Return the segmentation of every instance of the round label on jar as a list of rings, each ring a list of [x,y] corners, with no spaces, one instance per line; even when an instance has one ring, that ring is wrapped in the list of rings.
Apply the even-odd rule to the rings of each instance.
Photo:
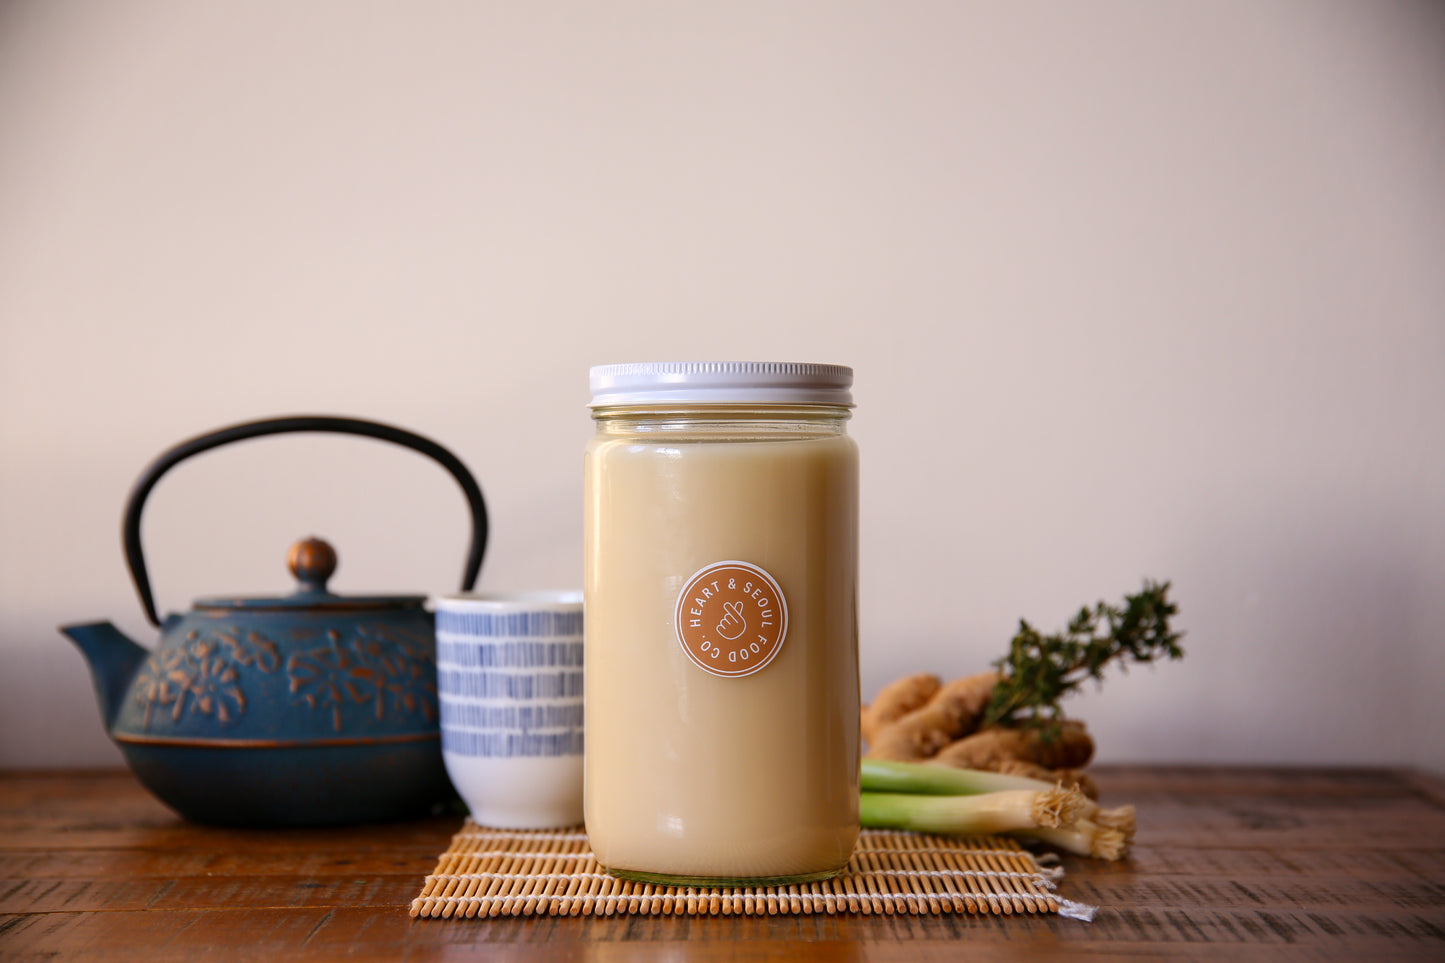
[[[782,591],[776,580],[759,566],[731,559],[710,564],[692,575],[679,595],[676,610],[676,631],[682,648],[696,665],[709,672],[724,677],[744,676],[759,671],[776,657],[784,642],[787,629],[787,605]]]

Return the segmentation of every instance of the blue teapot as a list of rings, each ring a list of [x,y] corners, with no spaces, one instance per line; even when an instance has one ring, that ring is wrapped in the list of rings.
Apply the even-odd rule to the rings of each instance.
[[[391,426],[348,418],[299,415],[234,425],[182,443],[157,458],[137,481],[126,508],[123,530],[127,562],[147,616],[162,632],[154,650],[136,644],[107,621],[61,627],[89,663],[105,726],[136,776],[159,799],[193,822],[237,826],[300,826],[362,823],[424,816],[454,797],[440,752],[434,625],[423,595],[340,596],[326,589],[338,559],[330,544],[312,537],[293,545],[287,559],[298,584],[292,594],[269,598],[198,598],[189,612],[158,619],[140,540],[140,518],[147,495],[164,473],[188,457],[231,442],[285,432],[336,432],[386,440],[428,455],[449,471],[462,488],[471,512],[472,531],[461,591],[474,587],[487,539],[487,516],[480,488],[462,463],[450,452],[426,438]]]

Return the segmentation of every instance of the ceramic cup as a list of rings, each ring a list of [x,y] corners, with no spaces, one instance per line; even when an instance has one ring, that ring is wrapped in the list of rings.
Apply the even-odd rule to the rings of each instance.
[[[455,595],[436,598],[437,667],[443,760],[453,784],[478,824],[499,828],[538,829],[577,826],[583,822],[583,605],[580,591],[541,591],[524,593]]]

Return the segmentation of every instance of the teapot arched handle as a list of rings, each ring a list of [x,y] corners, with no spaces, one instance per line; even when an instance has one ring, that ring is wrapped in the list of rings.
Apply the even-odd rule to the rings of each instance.
[[[147,617],[155,626],[160,624],[143,554],[140,532],[142,510],[149,493],[162,476],[178,463],[192,456],[229,443],[268,435],[302,432],[323,432],[358,435],[391,442],[427,455],[447,469],[463,490],[471,513],[472,529],[461,591],[470,591],[475,584],[485,550],[488,532],[488,521],[484,500],[477,482],[459,459],[442,446],[420,435],[388,425],[345,417],[308,415],[259,420],[226,427],[182,442],[156,458],[135,483],[128,500],[123,522],[123,543],[128,566]]]

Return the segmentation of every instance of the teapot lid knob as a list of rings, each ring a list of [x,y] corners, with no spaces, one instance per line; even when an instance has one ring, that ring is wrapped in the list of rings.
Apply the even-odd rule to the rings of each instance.
[[[314,536],[297,542],[290,547],[287,558],[288,567],[301,584],[301,591],[326,592],[326,581],[331,577],[337,567],[337,555],[331,544]]]

